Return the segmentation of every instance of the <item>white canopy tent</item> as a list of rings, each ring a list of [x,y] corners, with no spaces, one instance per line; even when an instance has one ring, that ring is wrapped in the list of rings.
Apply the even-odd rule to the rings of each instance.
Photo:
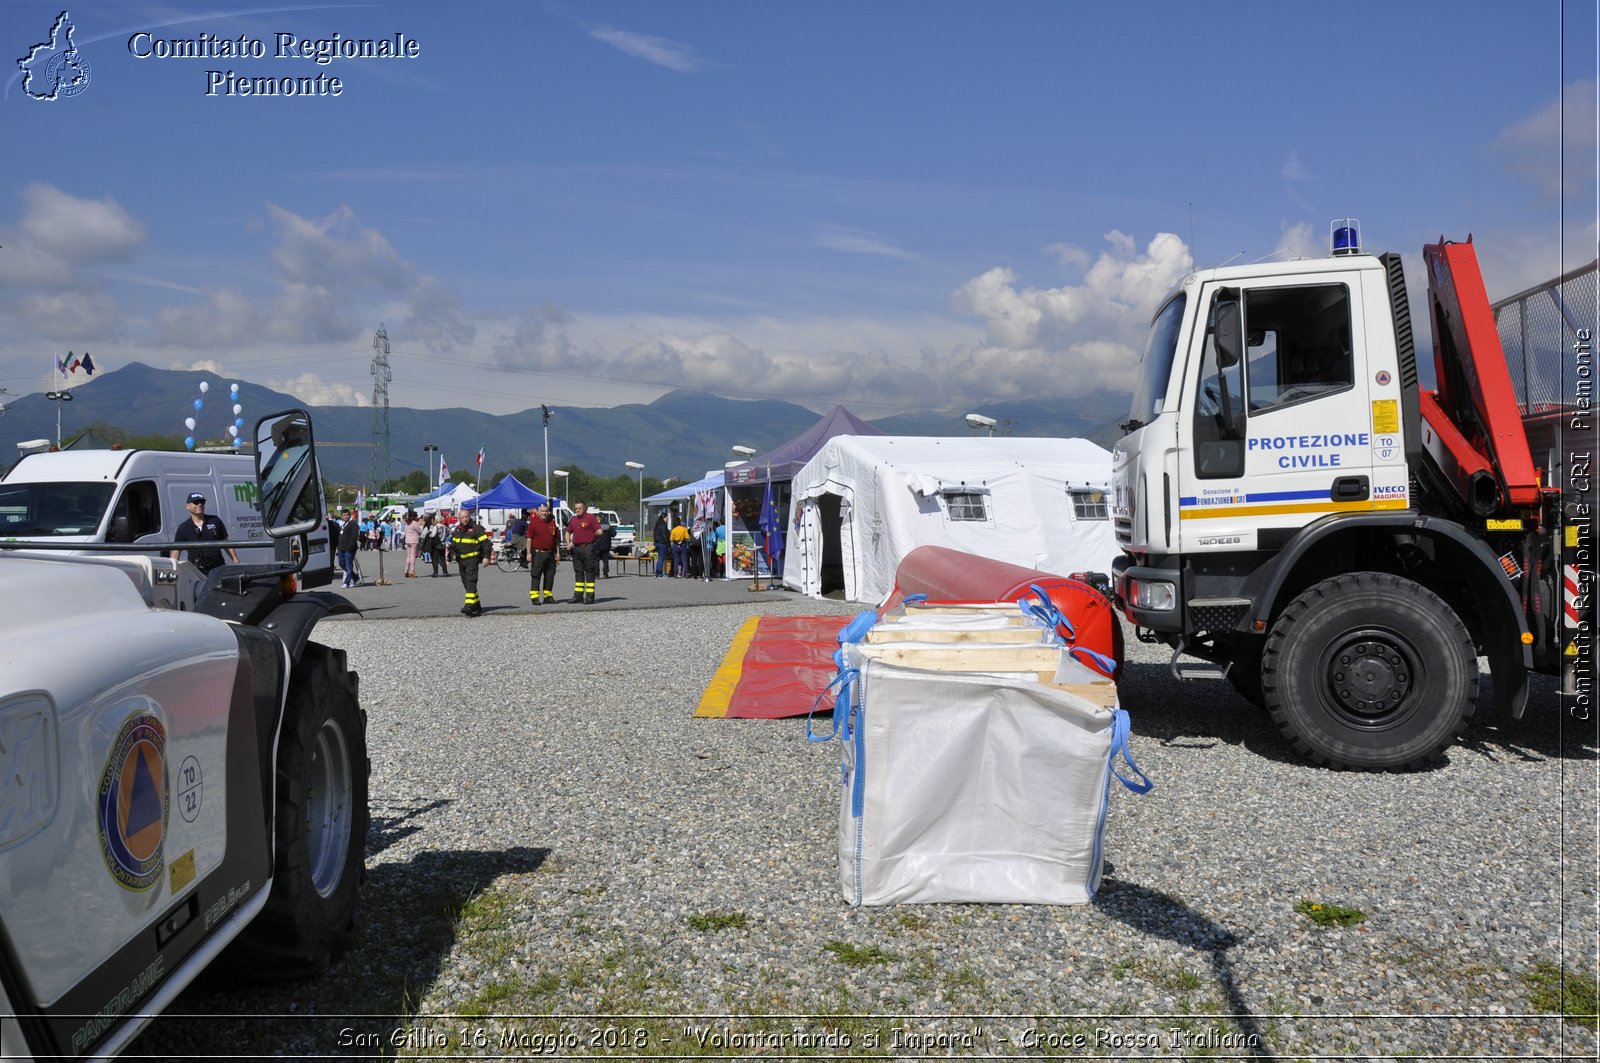
[[[1107,490],[1112,466],[1109,452],[1087,440],[996,437],[951,438],[841,435],[830,440],[793,478],[789,530],[783,576],[784,584],[815,598],[842,589],[847,600],[878,605],[890,595],[900,560],[916,546],[938,545],[1060,575],[1081,571],[1109,572],[1118,550],[1109,516]]]
[[[469,484],[457,484],[452,491],[433,498],[423,500],[420,512],[425,513],[436,513],[447,510],[459,510],[463,503],[477,497],[477,493]]]

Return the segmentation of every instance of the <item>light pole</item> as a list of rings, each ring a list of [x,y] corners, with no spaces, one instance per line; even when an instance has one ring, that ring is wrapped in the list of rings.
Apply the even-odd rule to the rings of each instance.
[[[625,461],[625,467],[639,471],[639,500],[638,523],[636,530],[636,542],[642,542],[642,536],[644,532],[644,513],[642,497],[642,483],[644,464],[632,461]]]
[[[61,403],[71,401],[73,396],[70,391],[62,390],[60,391],[50,391],[45,394],[46,399],[53,401],[57,404],[57,421],[56,448],[60,450],[62,438],[61,413]]]
[[[439,446],[434,444],[425,444],[424,449],[428,456],[428,465],[427,472],[430,493],[439,486],[435,483],[434,468],[435,470],[433,455],[439,451]]]
[[[551,413],[548,405],[540,404],[543,412],[544,465],[545,473],[545,492],[547,499],[550,494],[550,479],[551,471],[549,465],[548,431]]]
[[[977,413],[968,413],[965,417],[966,424],[974,428],[986,428],[989,436],[993,436],[997,421],[993,418]]]
[[[567,498],[568,485],[567,480],[570,474],[565,470],[557,469],[552,471],[552,474],[563,481],[562,486],[561,498],[562,502],[570,508],[570,504]]]

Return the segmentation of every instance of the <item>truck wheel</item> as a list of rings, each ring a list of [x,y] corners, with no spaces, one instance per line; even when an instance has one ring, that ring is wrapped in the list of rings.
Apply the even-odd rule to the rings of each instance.
[[[1362,572],[1330,578],[1307,589],[1284,610],[1265,643],[1261,674],[1264,702],[1278,728],[1298,751],[1330,767],[1370,770],[1420,766],[1437,757],[1459,737],[1475,708],[1478,680],[1474,644],[1467,630],[1443,600],[1414,582],[1386,573]]]
[[[270,977],[302,977],[324,971],[353,923],[358,887],[364,875],[365,845],[369,821],[368,794],[369,765],[365,733],[365,715],[358,705],[358,677],[347,669],[344,651],[308,642],[292,677],[279,745],[276,778],[274,878],[268,903],[237,942],[235,961],[247,961],[255,973]]]

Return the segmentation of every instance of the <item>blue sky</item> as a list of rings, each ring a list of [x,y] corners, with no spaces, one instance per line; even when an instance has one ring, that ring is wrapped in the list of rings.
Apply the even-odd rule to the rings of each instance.
[[[0,13],[7,78],[0,107],[8,163],[0,174],[0,385],[14,397],[45,388],[50,354],[89,349],[103,370],[135,360],[268,383],[315,403],[369,401],[372,336],[381,321],[391,338],[392,404],[490,410],[648,400],[671,386],[850,407],[865,415],[1126,390],[1152,306],[1189,269],[1236,255],[1321,254],[1332,217],[1359,216],[1369,247],[1418,254],[1424,241],[1475,234],[1493,297],[1595,257],[1595,6],[1591,3],[1164,3],[985,2],[240,5],[85,3],[67,8],[90,80],[79,94],[42,102],[24,92],[16,60],[46,38],[62,8],[22,1]],[[415,39],[417,58],[313,61],[275,55],[276,36]],[[256,78],[341,78],[341,96],[207,96],[210,69]],[[260,39],[265,58],[139,58],[148,41],[196,38]]]

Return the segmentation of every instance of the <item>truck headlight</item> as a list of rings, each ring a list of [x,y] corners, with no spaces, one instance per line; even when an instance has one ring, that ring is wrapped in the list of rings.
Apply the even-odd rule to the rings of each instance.
[[[1175,585],[1171,582],[1155,581],[1129,580],[1128,598],[1133,608],[1156,611],[1169,611],[1176,607]]]

